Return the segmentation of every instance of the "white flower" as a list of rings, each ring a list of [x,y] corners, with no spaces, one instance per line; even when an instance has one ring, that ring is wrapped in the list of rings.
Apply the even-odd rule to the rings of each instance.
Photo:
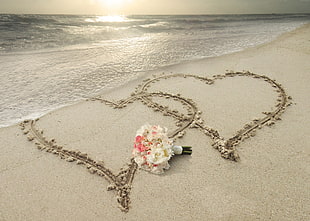
[[[147,155],[147,160],[149,163],[157,165],[168,162],[168,161],[171,157],[172,156],[172,152],[171,148],[152,148],[150,152],[151,153]]]

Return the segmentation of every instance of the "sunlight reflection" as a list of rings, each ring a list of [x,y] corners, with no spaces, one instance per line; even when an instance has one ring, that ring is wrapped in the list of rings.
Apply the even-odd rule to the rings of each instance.
[[[127,20],[125,16],[115,15],[111,16],[97,16],[96,18],[92,19],[89,18],[84,20],[87,22],[125,22]]]

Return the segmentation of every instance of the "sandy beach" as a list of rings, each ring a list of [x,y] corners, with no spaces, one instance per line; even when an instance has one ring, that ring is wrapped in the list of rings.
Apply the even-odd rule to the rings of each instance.
[[[310,79],[310,23],[296,30],[285,34],[270,43],[232,54],[188,62],[163,68],[145,75],[120,88],[114,89],[93,99],[52,112],[42,117],[36,122],[26,122],[22,127],[18,125],[0,129],[0,221],[31,220],[296,220],[310,220],[310,214],[310,153],[309,149],[310,117],[309,83]],[[131,160],[131,153],[136,132],[145,123],[164,126],[172,133],[177,130],[176,145],[190,145],[194,148],[192,156],[174,156],[170,162],[171,168],[162,175],[154,175],[142,170],[137,170]],[[237,134],[240,141],[230,149],[221,151],[221,145],[213,147],[212,143],[220,137],[227,140]],[[187,115],[191,108],[193,112],[189,116],[198,116],[202,119],[182,120],[177,117]],[[247,132],[244,128],[250,123],[254,130]],[[162,106],[155,112],[154,102]],[[124,190],[113,187],[124,184]],[[184,123],[180,126],[176,125],[180,121]],[[184,98],[188,103],[180,102]],[[280,106],[280,112],[274,113]]]

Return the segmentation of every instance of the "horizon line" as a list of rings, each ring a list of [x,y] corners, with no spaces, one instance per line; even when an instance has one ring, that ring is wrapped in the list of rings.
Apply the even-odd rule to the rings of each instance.
[[[152,15],[157,16],[155,15],[162,16],[168,16],[175,15],[173,16],[193,15],[197,16],[202,15],[270,15],[297,14],[310,14],[309,12],[295,12],[275,13],[198,13],[172,14],[166,14],[155,13],[145,14],[141,13],[125,14],[107,14],[101,13],[103,14],[95,13],[87,13],[83,14],[77,13],[23,13],[17,12],[19,13],[4,12],[0,12],[0,14],[4,14],[19,15],[17,14],[24,15],[84,15],[101,15],[99,16],[107,15],[105,16],[114,15],[128,16],[141,15]]]

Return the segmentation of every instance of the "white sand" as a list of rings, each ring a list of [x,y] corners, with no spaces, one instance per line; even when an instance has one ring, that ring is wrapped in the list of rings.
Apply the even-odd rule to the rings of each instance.
[[[133,187],[130,195],[131,207],[128,213],[121,212],[116,201],[115,192],[106,190],[108,183],[104,178],[88,173],[86,169],[73,163],[69,163],[50,153],[37,150],[33,142],[29,142],[18,126],[0,129],[0,221],[31,220],[310,220],[310,172],[309,168],[310,101],[309,97],[310,67],[310,24],[297,30],[283,35],[274,42],[238,53],[171,66],[154,73],[189,73],[210,77],[215,74],[224,74],[226,70],[240,71],[246,70],[275,79],[283,85],[289,95],[293,97],[294,105],[288,108],[282,116],[282,121],[278,121],[271,128],[265,127],[258,131],[256,136],[241,143],[237,148],[241,162],[232,162],[221,158],[219,152],[211,147],[211,139],[196,129],[187,129],[184,138],[177,140],[178,144],[193,145],[193,156],[173,157],[170,169],[160,176],[138,171],[133,181]],[[52,112],[38,121],[38,127],[44,130],[44,134],[67,148],[86,152],[96,160],[103,160],[106,166],[116,172],[125,164],[129,162],[133,140],[137,129],[146,122],[166,126],[171,130],[175,129],[174,119],[166,117],[138,102],[129,105],[123,109],[114,109],[99,102],[88,101]],[[162,81],[149,89],[153,91],[161,90],[165,92],[180,93],[185,97],[193,99],[197,104],[207,125],[217,130],[225,137],[230,137],[246,123],[256,117],[262,117],[261,111],[270,111],[274,106],[276,95],[268,84],[248,78],[237,77],[219,81],[212,85],[206,85],[190,79],[182,79]],[[106,99],[115,100],[128,97],[140,80],[103,95]],[[181,109],[179,105],[173,102],[168,105]]]

